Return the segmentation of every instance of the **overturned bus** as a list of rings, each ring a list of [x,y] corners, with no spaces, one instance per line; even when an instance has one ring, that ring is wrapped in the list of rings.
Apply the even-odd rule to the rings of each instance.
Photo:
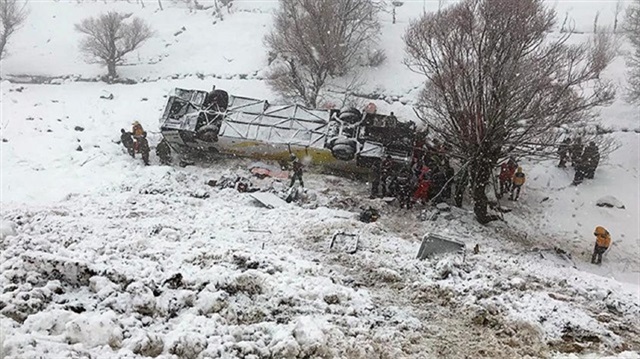
[[[354,108],[336,109],[313,109],[298,105],[270,105],[269,101],[231,95],[222,90],[205,91],[176,88],[168,98],[160,123],[161,135],[176,152],[201,151],[275,160],[287,160],[291,153],[310,162],[336,169],[356,171],[367,170],[388,155],[396,162],[411,164],[415,137],[415,123],[401,123],[393,116],[377,114],[372,103],[362,112]]]

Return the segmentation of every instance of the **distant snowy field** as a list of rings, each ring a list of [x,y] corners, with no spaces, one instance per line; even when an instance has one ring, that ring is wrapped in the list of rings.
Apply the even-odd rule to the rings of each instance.
[[[494,358],[547,357],[555,353],[563,358],[640,358],[640,248],[639,199],[640,119],[637,109],[619,100],[602,111],[602,120],[622,146],[599,168],[595,178],[576,188],[569,186],[574,172],[555,168],[555,163],[523,164],[529,178],[520,202],[504,204],[515,209],[502,222],[483,227],[476,224],[468,210],[457,210],[428,223],[418,220],[418,211],[408,213],[366,198],[367,184],[314,173],[305,176],[309,197],[302,207],[291,205],[275,210],[260,209],[247,194],[210,188],[203,183],[226,174],[245,174],[249,160],[218,161],[185,168],[159,167],[154,157],[150,168],[128,157],[117,142],[119,131],[138,119],[150,133],[152,147],[159,141],[158,123],[167,93],[174,87],[209,89],[213,84],[237,95],[276,99],[262,79],[267,62],[262,39],[268,30],[276,1],[237,1],[221,22],[205,12],[164,0],[165,11],[159,11],[155,1],[146,1],[144,10],[133,2],[31,2],[31,17],[8,45],[10,53],[0,69],[3,78],[21,75],[72,76],[56,85],[24,85],[1,81],[0,189],[2,205],[0,279],[1,347],[5,358],[138,358],[147,357],[172,358],[294,358],[313,357],[364,358],[487,357]],[[83,18],[113,9],[132,12],[150,22],[158,35],[128,59],[128,65],[119,68],[120,75],[141,81],[134,86],[72,81],[75,77],[92,78],[105,73],[102,67],[85,63],[77,50],[78,35],[72,26]],[[423,2],[415,0],[398,8],[398,24],[391,24],[391,14],[384,14],[380,47],[387,51],[388,61],[378,68],[362,70],[366,91],[413,100],[422,79],[404,68],[402,35],[410,19],[422,12]],[[579,31],[589,32],[598,11],[603,25],[612,21],[615,2],[554,2],[561,20],[569,10]],[[467,243],[468,254],[418,262],[414,259],[424,232],[440,232]],[[600,268],[589,264],[595,225],[604,225],[613,235],[613,245]],[[328,250],[330,236],[339,231],[361,234],[361,249],[354,255]],[[371,205],[383,211],[381,221],[370,225],[357,221],[358,205]],[[412,110],[398,101],[378,102],[380,108],[410,119]],[[618,57],[606,76],[624,84],[624,60]],[[604,196],[615,196],[626,209],[596,207],[595,203]],[[262,187],[282,188],[282,182],[258,181]],[[572,254],[572,261],[554,253],[553,246]],[[427,10],[437,8],[437,1],[426,1]],[[480,255],[473,255],[469,249],[479,243]],[[113,101],[99,98],[113,93]]]

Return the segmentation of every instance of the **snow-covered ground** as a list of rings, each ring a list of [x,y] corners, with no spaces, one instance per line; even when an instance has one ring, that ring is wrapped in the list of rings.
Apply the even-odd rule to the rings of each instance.
[[[602,111],[602,118],[621,145],[598,170],[595,179],[571,188],[572,170],[556,168],[553,162],[524,163],[529,179],[519,202],[505,204],[514,208],[502,222],[483,227],[476,223],[468,207],[440,215],[435,221],[420,221],[418,210],[408,212],[367,198],[367,184],[313,172],[306,175],[307,197],[303,203],[270,210],[258,206],[248,194],[206,186],[206,181],[230,174],[246,175],[250,160],[231,159],[202,163],[184,168],[159,166],[155,157],[148,168],[128,156],[117,142],[119,131],[138,119],[150,133],[152,147],[159,141],[158,124],[166,95],[173,86],[209,89],[212,84],[236,94],[272,99],[276,97],[261,79],[267,62],[262,40],[277,2],[237,1],[223,20],[213,18],[209,11],[190,11],[187,5],[166,1],[164,12],[148,1],[144,9],[132,2],[32,2],[30,20],[9,45],[10,55],[0,67],[1,75],[73,76],[57,84],[23,85],[2,80],[0,152],[1,242],[0,347],[5,358],[133,358],[137,357],[190,358],[224,357],[267,358],[323,357],[328,358],[440,358],[597,357],[640,358],[640,245],[639,202],[640,112],[620,100]],[[141,81],[134,86],[72,81],[101,75],[105,69],[82,62],[72,24],[86,16],[112,9],[130,11],[149,20],[158,35],[128,59],[130,65],[119,68],[121,75]],[[385,14],[380,46],[387,50],[388,61],[377,69],[363,69],[364,91],[412,100],[422,80],[403,66],[401,34],[411,19],[422,11],[423,2],[407,2],[399,8],[397,25]],[[421,261],[414,259],[424,233],[440,232],[467,244],[468,253]],[[615,2],[556,2],[560,16],[571,10],[578,29],[589,31],[597,10],[603,23],[612,20]],[[596,225],[606,226],[614,242],[601,267],[589,264]],[[360,249],[354,254],[328,249],[331,236],[339,231],[361,235]],[[370,225],[356,221],[360,205],[380,208],[382,219]],[[412,109],[399,101],[378,102],[380,109],[408,116]],[[597,200],[612,195],[625,205],[625,209],[596,207]],[[618,58],[607,75],[623,84],[624,60]],[[281,189],[284,184],[266,179],[254,182],[262,188]],[[572,255],[570,259],[554,250],[554,246]],[[438,6],[436,1],[428,1],[427,10]],[[479,254],[470,252],[477,243]]]

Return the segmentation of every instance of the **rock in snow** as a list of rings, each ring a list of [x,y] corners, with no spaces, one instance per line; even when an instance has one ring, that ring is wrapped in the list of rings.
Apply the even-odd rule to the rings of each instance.
[[[603,207],[614,208],[625,209],[625,208],[624,204],[615,197],[613,196],[605,196],[601,198],[596,202],[596,206]]]

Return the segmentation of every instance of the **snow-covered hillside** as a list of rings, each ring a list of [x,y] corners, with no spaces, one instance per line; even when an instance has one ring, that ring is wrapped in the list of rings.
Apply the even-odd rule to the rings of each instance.
[[[620,100],[602,111],[603,122],[621,146],[597,169],[596,178],[576,187],[569,186],[574,172],[557,168],[553,162],[523,163],[529,178],[520,201],[504,204],[513,208],[504,221],[484,227],[476,224],[468,207],[441,214],[435,221],[420,221],[420,210],[408,211],[368,198],[368,184],[312,172],[304,176],[308,192],[304,202],[269,210],[259,206],[248,194],[206,186],[207,181],[226,175],[247,175],[248,158],[201,162],[187,168],[160,166],[155,157],[147,168],[137,159],[131,159],[117,142],[120,130],[138,119],[149,132],[152,148],[159,141],[158,122],[168,92],[174,87],[209,89],[214,85],[235,94],[268,99],[276,98],[262,79],[268,59],[261,40],[269,28],[276,1],[237,1],[221,21],[207,11],[193,11],[187,5],[166,1],[162,12],[151,1],[143,8],[133,2],[32,2],[30,20],[9,43],[9,58],[2,60],[0,169],[1,194],[0,259],[0,347],[4,358],[212,358],[374,358],[444,358],[597,357],[640,358],[640,206],[639,201],[640,111]],[[128,11],[149,20],[157,36],[127,59],[129,64],[118,69],[122,76],[139,81],[134,86],[82,81],[105,73],[101,66],[85,64],[79,54],[73,24],[87,16],[113,9]],[[409,119],[412,114],[410,105],[422,80],[404,67],[401,37],[409,21],[423,11],[423,2],[415,1],[398,8],[398,24],[391,24],[391,14],[384,14],[380,48],[387,50],[388,61],[376,69],[363,68],[364,92],[386,95],[389,101],[378,101],[379,108]],[[598,10],[601,23],[611,22],[615,2],[555,2],[560,16],[570,10],[579,31],[589,31]],[[448,255],[425,261],[415,260],[422,236],[428,232],[442,233],[467,244],[466,256]],[[597,224],[607,227],[614,242],[601,267],[589,264]],[[360,249],[354,254],[328,248],[334,232],[360,234]],[[377,223],[365,224],[356,220],[360,206],[374,206],[383,214]],[[20,75],[55,77],[54,84],[15,84]],[[606,75],[623,85],[624,60],[618,57]],[[596,201],[612,195],[624,204],[625,209],[597,207]],[[257,186],[279,190],[285,185],[277,180],[254,180]],[[427,10],[437,7],[436,1],[427,1]],[[477,243],[479,254],[470,251]]]

